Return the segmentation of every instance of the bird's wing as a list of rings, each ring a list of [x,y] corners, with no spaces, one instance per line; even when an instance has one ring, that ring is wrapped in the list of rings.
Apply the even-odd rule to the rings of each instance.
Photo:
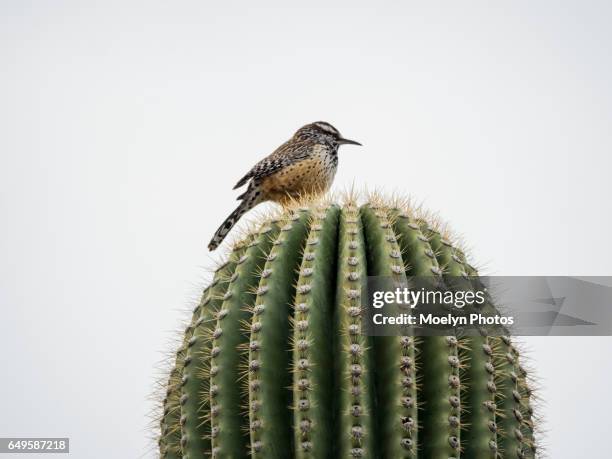
[[[307,158],[308,154],[308,150],[307,145],[297,145],[293,142],[286,142],[271,154],[257,163],[252,169],[237,182],[233,189],[239,188],[247,183],[250,179],[260,179],[273,174],[283,168]],[[288,151],[290,146],[292,151]]]

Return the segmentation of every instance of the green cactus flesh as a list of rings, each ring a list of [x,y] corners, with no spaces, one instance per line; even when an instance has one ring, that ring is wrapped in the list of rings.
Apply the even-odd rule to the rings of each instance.
[[[348,202],[342,206],[317,203],[285,212],[236,244],[226,263],[219,267],[191,318],[167,381],[160,424],[159,449],[161,458],[354,458],[499,459],[536,457],[531,390],[516,347],[507,337],[480,336],[463,338],[394,336],[367,337],[363,332],[362,287],[368,276],[386,276],[401,282],[412,276],[459,276],[477,282],[477,274],[460,250],[447,241],[432,223],[392,206]]]

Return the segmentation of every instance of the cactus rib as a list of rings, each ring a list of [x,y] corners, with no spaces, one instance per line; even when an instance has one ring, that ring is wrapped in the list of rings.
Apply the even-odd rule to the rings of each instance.
[[[261,276],[257,291],[255,308],[264,306],[262,314],[253,315],[250,328],[250,337],[248,371],[249,391],[250,449],[254,458],[264,457],[268,458],[285,457],[286,452],[292,449],[293,438],[292,427],[292,416],[288,407],[292,405],[291,392],[286,388],[291,387],[291,376],[288,370],[290,366],[290,355],[288,351],[290,306],[294,298],[300,258],[303,248],[308,227],[309,213],[300,212],[292,215],[282,228],[269,253],[264,268],[265,276]]]
[[[293,380],[294,440],[297,458],[314,458],[323,457],[328,445],[332,439],[332,398],[333,376],[332,371],[333,357],[328,351],[332,342],[332,324],[330,319],[334,309],[333,293],[335,286],[334,277],[336,265],[337,228],[339,210],[336,206],[314,211],[301,263],[294,302],[293,331],[292,343],[293,349],[293,360],[292,364]],[[311,390],[300,390],[306,384]]]
[[[370,458],[375,457],[373,396],[374,392],[372,372],[372,343],[370,338],[361,333],[363,326],[363,314],[361,293],[366,281],[367,271],[363,229],[358,209],[352,202],[343,209],[340,216],[336,302],[336,308],[334,312],[334,327],[337,332],[333,348],[335,362],[335,393],[337,398],[336,405],[338,424],[335,429],[336,439],[334,446],[334,457],[355,457]]]
[[[254,301],[254,290],[259,280],[259,273],[265,260],[265,256],[278,232],[276,225],[264,227],[238,259],[235,271],[229,281],[229,285],[216,314],[210,336],[212,343],[210,351],[209,388],[211,428],[212,452],[218,457],[240,457],[248,450],[248,438],[241,409],[248,402],[237,381],[240,377],[239,369],[241,354],[235,351],[249,340],[241,333],[241,325],[250,318],[250,312],[244,308]]]
[[[417,436],[418,429],[417,398],[415,364],[415,345],[413,337],[387,336],[378,336],[374,338],[376,383],[379,410],[385,414],[379,422],[378,443],[384,457],[395,458],[416,458],[418,441]],[[391,279],[394,284],[406,286],[406,274],[401,252],[390,219],[390,215],[386,209],[363,206],[361,210],[368,249],[368,275],[373,276],[384,276]]]

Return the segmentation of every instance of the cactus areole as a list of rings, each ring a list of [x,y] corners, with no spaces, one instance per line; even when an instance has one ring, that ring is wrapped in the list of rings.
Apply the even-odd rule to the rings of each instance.
[[[160,458],[367,458],[486,459],[536,457],[531,390],[516,347],[506,336],[374,336],[364,334],[362,287],[368,276],[478,275],[463,255],[432,222],[398,205],[378,199],[360,206],[350,199],[341,205],[316,202],[284,212],[277,218],[263,222],[259,228],[234,245],[226,263],[219,267],[192,316],[165,387],[159,437]]]

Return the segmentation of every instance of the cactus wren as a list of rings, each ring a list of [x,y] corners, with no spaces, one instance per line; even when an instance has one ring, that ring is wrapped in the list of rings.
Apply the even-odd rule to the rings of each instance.
[[[329,189],[336,173],[338,158],[337,154],[340,145],[345,144],[362,145],[355,141],[343,138],[337,129],[327,122],[318,121],[304,126],[297,131],[292,138],[280,146],[271,154],[256,164],[234,187],[234,190],[248,183],[248,189],[236,199],[243,200],[217,230],[208,246],[211,251],[216,249],[242,215],[260,203],[267,201],[272,201],[284,205],[300,195],[323,193]]]

